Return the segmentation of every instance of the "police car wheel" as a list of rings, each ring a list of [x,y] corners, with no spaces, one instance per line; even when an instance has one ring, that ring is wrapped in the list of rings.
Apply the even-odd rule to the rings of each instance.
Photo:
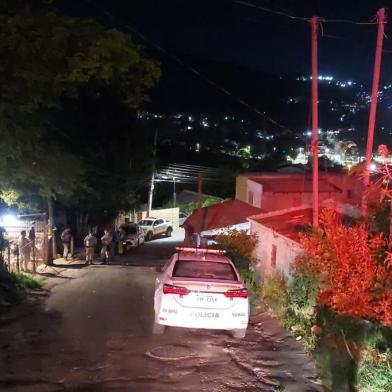
[[[163,334],[165,330],[165,326],[160,324],[158,324],[154,322],[152,330],[152,333],[155,335],[159,335]]]
[[[148,232],[146,236],[146,241],[150,241],[152,238],[152,233],[150,232]]]
[[[246,329],[237,329],[232,331],[231,330],[233,338],[237,339],[241,339],[245,337],[246,335]]]
[[[166,235],[167,237],[171,237],[172,233],[172,231],[173,231],[171,227],[169,227],[166,231]]]

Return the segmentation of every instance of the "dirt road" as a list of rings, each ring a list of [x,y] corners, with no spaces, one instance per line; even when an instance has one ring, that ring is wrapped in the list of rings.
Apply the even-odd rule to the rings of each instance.
[[[233,339],[228,333],[216,331],[202,331],[171,328],[162,336],[152,336],[150,331],[153,318],[153,291],[156,274],[154,266],[163,263],[180,237],[170,239],[156,240],[146,244],[128,256],[116,259],[116,265],[98,265],[82,268],[78,265],[63,269],[60,277],[53,279],[55,285],[46,299],[22,305],[11,314],[0,318],[0,391],[42,392],[51,391],[136,391],[156,392],[169,391],[183,392],[266,391],[321,391],[313,364],[293,337],[280,328],[271,316],[264,314],[254,316],[246,338],[240,341]]]

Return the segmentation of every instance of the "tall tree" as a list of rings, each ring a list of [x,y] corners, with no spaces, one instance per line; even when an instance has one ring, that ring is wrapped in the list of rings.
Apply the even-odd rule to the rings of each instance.
[[[61,16],[52,11],[47,1],[37,0],[27,2],[20,0],[5,0],[0,3],[0,94],[2,98],[0,109],[0,179],[2,189],[28,190],[46,198],[60,197],[68,200],[81,192],[87,192],[90,185],[85,177],[96,163],[88,162],[82,149],[75,149],[75,138],[80,137],[82,144],[85,131],[80,123],[73,127],[74,133],[70,132],[74,108],[82,103],[84,94],[97,101],[103,94],[115,96],[116,101],[131,113],[147,100],[146,90],[154,85],[161,73],[155,62],[145,57],[129,36],[115,30],[107,30],[95,21]],[[103,133],[98,133],[97,138],[101,137]]]

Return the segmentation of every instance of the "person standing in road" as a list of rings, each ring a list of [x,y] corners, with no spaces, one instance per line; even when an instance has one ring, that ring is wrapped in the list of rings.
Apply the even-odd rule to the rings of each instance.
[[[119,230],[118,231],[117,238],[118,236],[118,253],[119,255],[123,255],[124,251],[124,247],[123,244],[125,240],[126,236],[126,233],[123,226],[120,226]]]
[[[30,261],[31,243],[31,241],[27,238],[25,229],[24,231],[23,229],[20,234],[18,246],[19,246],[19,252],[21,259],[23,271],[26,272],[28,271],[28,265]]]
[[[118,234],[115,228],[111,228],[110,233],[110,234],[112,237],[112,243],[110,244],[110,248],[109,250],[110,254],[110,258],[113,259],[118,248]]]
[[[104,234],[101,238],[101,242],[102,246],[101,251],[101,257],[104,258],[104,263],[107,264],[109,263],[110,249],[111,244],[113,240],[113,237],[107,228],[104,230]]]
[[[88,234],[85,238],[84,242],[86,254],[86,265],[91,264],[93,260],[95,251],[95,247],[97,244],[97,240],[96,238],[90,230]]]
[[[72,236],[71,229],[68,227],[70,226],[66,226],[61,235],[61,241],[63,245],[63,257],[66,261],[67,260],[69,254],[72,258],[72,253],[71,255],[70,250]]]
[[[33,268],[34,273],[35,272],[36,264],[35,249],[36,239],[35,226],[36,222],[34,220],[31,224],[30,231],[29,229],[28,239],[30,240],[31,244]]]
[[[34,221],[33,221],[30,228],[28,237],[30,241],[35,241],[36,238],[35,227],[36,222]]]

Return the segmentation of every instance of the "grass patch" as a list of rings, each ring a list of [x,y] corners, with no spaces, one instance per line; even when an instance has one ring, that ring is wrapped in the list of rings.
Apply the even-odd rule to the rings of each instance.
[[[373,321],[363,320],[341,315],[326,307],[320,307],[317,302],[320,285],[320,281],[314,276],[305,272],[294,274],[289,284],[280,274],[272,274],[263,280],[261,298],[274,312],[285,327],[289,329],[297,336],[301,337],[301,341],[305,348],[312,353],[324,385],[331,391],[386,392],[392,392],[392,328]]]
[[[251,264],[249,266],[237,269],[239,272],[249,293],[249,300],[252,305],[258,305],[260,301],[261,286],[260,285],[260,277],[258,272]]]
[[[43,282],[27,275],[19,273],[9,273],[4,270],[0,270],[0,310],[9,307],[11,305],[16,304],[23,300],[29,290],[42,288]]]
[[[379,392],[392,391],[392,353],[390,352],[381,353],[376,350],[367,350],[362,354],[362,358],[359,363],[358,372],[358,389],[362,392]]]
[[[287,280],[279,273],[275,273],[265,278],[262,285],[261,294],[262,299],[277,315],[282,316],[285,311],[287,307],[288,301]]]

